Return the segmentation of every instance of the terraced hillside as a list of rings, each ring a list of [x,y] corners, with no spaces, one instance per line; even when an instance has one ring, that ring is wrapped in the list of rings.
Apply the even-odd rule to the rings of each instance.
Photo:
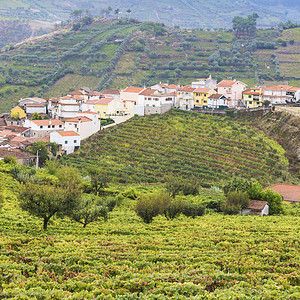
[[[241,38],[236,40],[232,32],[228,31],[217,31],[183,30],[167,27],[162,24],[154,23],[141,23],[134,20],[122,20],[102,19],[90,25],[83,26],[78,30],[65,29],[53,37],[48,37],[38,41],[25,43],[12,50],[0,53],[0,112],[6,111],[13,107],[21,97],[35,96],[44,97],[56,97],[83,86],[100,90],[107,87],[122,88],[128,85],[149,86],[160,81],[174,83],[189,84],[197,78],[205,77],[211,75],[219,80],[228,77],[235,78],[250,85],[267,83],[272,80],[283,81],[290,80],[292,84],[297,84],[300,79],[300,74],[285,71],[285,63],[283,59],[289,59],[289,66],[296,69],[299,63],[296,52],[299,46],[299,27],[281,32],[279,29],[259,31],[258,36],[255,41]],[[286,55],[276,57],[277,53],[286,51]],[[274,49],[261,50],[266,44]],[[283,39],[287,40],[287,47],[282,46]],[[294,39],[294,44],[290,45],[290,39]]]
[[[164,115],[155,115],[144,117],[135,117],[124,124],[99,132],[85,141],[79,151],[71,155],[64,157],[63,161],[82,168],[93,165],[98,166],[106,174],[113,177],[117,180],[124,181],[128,171],[130,182],[161,182],[166,180],[169,175],[182,177],[186,179],[196,179],[203,186],[208,186],[218,183],[222,180],[226,181],[233,176],[240,176],[244,178],[257,180],[266,185],[288,178],[288,162],[284,155],[284,150],[280,145],[247,126],[238,125],[232,120],[176,110]]]

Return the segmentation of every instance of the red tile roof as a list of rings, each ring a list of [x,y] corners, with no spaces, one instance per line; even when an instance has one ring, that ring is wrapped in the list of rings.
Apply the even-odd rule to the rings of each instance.
[[[70,118],[65,118],[64,120],[67,122],[79,123],[80,121],[83,122],[89,122],[93,121],[91,119],[84,116],[80,117],[82,116],[76,116],[78,117]]]
[[[84,91],[82,90],[74,90],[76,91],[72,91],[67,94],[69,95],[83,95],[88,94]]]
[[[34,123],[39,126],[55,125],[63,125],[65,124],[61,121],[56,119],[51,119],[53,120],[30,120]]]
[[[208,97],[208,98],[213,99],[219,99],[224,96],[226,98],[223,94],[213,94]]]
[[[145,90],[139,93],[139,95],[148,96],[152,95],[153,94],[158,90],[155,89],[145,89]]]
[[[102,93],[98,91],[93,91],[87,94],[90,96],[103,96],[103,93]]]
[[[56,133],[60,134],[58,135],[65,136],[79,136],[79,134],[73,131],[61,131]]]
[[[268,203],[269,202],[264,201],[252,200],[249,201],[248,209],[261,211]]]
[[[194,92],[196,88],[187,87],[183,87],[179,89],[179,91],[188,92]]]
[[[298,202],[300,202],[300,185],[281,184],[277,184],[270,187],[268,188],[282,195],[285,201]]]
[[[12,150],[4,149],[0,149],[0,157],[2,158],[6,156],[11,156],[16,158],[17,159],[35,158],[36,156],[26,152],[23,152],[19,150],[10,149]]]
[[[26,131],[30,128],[20,126],[10,125],[8,126],[7,126],[3,129],[8,130],[15,132],[21,133]]]
[[[173,89],[175,89],[179,87],[173,84],[170,85],[169,85],[166,87]]]
[[[128,87],[124,90],[123,91],[123,92],[134,93],[139,93],[144,90],[144,88],[138,87]]]
[[[40,103],[42,103],[46,102],[46,100],[41,98],[24,98],[26,99],[30,99],[36,101]],[[20,99],[23,100],[25,99]]]
[[[105,89],[107,90],[103,90],[102,93],[105,94],[112,94],[119,95],[120,94],[120,90],[116,89]]]
[[[98,100],[97,104],[107,105],[108,104],[115,99],[111,98],[103,98],[99,100]]]
[[[291,86],[282,85],[279,85],[275,86],[265,87],[264,90],[282,90],[287,91],[293,87]]]
[[[223,80],[216,86],[221,87],[231,87],[235,84],[237,83],[241,83],[242,85],[247,86],[246,84],[240,81],[234,80]]]
[[[45,106],[39,103],[28,103],[24,105],[27,107],[43,107]]]

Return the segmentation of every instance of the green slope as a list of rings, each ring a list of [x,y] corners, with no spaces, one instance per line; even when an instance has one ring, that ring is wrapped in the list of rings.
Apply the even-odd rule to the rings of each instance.
[[[288,178],[288,162],[284,155],[284,150],[280,145],[247,126],[241,126],[228,119],[221,117],[213,117],[200,114],[175,110],[170,112],[164,115],[155,115],[143,117],[135,117],[123,124],[95,134],[84,142],[79,151],[63,158],[63,161],[82,168],[89,166],[99,166],[108,176],[112,176],[117,180],[125,181],[126,168],[129,173],[131,182],[159,182],[164,181],[170,176],[178,176],[190,180],[195,179],[203,186],[209,186],[229,179],[233,176],[238,176],[259,181],[265,186]]]

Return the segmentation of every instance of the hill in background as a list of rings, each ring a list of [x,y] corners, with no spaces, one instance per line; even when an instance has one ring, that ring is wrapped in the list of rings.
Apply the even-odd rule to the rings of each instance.
[[[227,78],[238,79],[250,85],[274,83],[276,81],[293,85],[300,85],[300,62],[298,58],[300,50],[300,28],[287,29],[259,30],[256,38],[236,38],[233,32],[226,31],[183,30],[176,28],[169,28],[160,23],[147,22],[143,23],[130,19],[111,19],[103,18],[89,25],[81,26],[78,30],[65,29],[60,33],[43,38],[39,41],[24,43],[15,49],[0,53],[0,112],[4,112],[12,108],[21,97],[35,96],[48,98],[60,96],[71,90],[84,86],[100,90],[106,88],[123,88],[129,85],[150,86],[160,81],[172,83],[189,84],[197,78],[208,77],[210,73],[214,78],[220,80]]]
[[[55,0],[38,0],[34,1],[16,0],[9,1],[5,0],[0,2],[0,12],[2,16],[8,18],[39,19],[56,21],[61,20],[66,20],[71,12],[78,9],[89,9],[93,14],[102,15],[106,14],[113,15],[116,9],[120,9],[119,16],[123,17],[129,13],[125,11],[130,10],[129,16],[145,21],[161,22],[172,26],[177,25],[185,27],[231,28],[231,19],[236,15],[245,16],[257,11],[261,18],[259,22],[259,26],[273,26],[277,24],[281,21],[292,20],[299,20],[300,14],[299,5],[299,1],[295,0],[265,0],[261,1],[255,0],[242,0],[238,1],[222,0],[171,0],[163,0],[165,1],[151,0],[140,1],[130,0],[125,1],[115,0],[110,1],[106,0],[100,1],[81,0],[65,1]],[[109,7],[113,9],[107,13],[105,12]]]

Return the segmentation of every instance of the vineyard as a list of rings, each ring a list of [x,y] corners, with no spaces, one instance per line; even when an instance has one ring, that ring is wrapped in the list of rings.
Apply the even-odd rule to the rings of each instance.
[[[228,216],[211,214],[193,219],[181,216],[175,220],[168,220],[163,217],[157,217],[150,225],[142,222],[133,211],[134,201],[125,197],[120,205],[111,213],[107,222],[98,221],[83,228],[68,219],[53,218],[47,232],[42,232],[40,220],[21,211],[18,206],[15,191],[17,184],[8,174],[0,173],[5,202],[0,218],[0,299],[113,299],[164,299],[168,297],[200,299],[298,299],[300,295],[299,260],[299,216],[288,215],[267,217],[253,216]],[[139,193],[145,193],[148,189],[144,187],[135,187]]]
[[[64,157],[63,161],[83,169],[87,166],[98,166],[104,173],[123,183],[128,172],[128,182],[163,182],[170,176],[180,177],[191,180],[196,179],[204,187],[210,186],[229,179],[234,176],[239,176],[257,181],[264,185],[288,179],[288,162],[284,155],[284,150],[280,145],[249,127],[237,124],[233,120],[220,117],[215,117],[177,110],[173,110],[169,113],[164,115],[154,115],[143,117],[135,117],[125,123],[100,132],[86,140],[79,151],[71,155]]]

